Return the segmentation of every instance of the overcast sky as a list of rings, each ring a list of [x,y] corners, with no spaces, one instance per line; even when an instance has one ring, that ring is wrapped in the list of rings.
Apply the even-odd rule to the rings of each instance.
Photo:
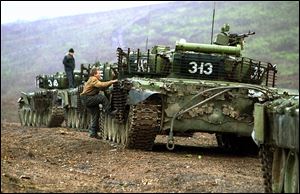
[[[1,1],[1,24],[13,22],[18,21],[32,21],[41,19],[57,17],[61,16],[74,15],[86,13],[90,13],[103,11],[107,11],[117,9],[121,9],[131,7],[163,3],[171,2],[169,1]]]

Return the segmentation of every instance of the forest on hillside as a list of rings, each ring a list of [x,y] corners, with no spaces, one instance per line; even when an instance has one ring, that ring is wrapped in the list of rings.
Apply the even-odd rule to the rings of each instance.
[[[16,23],[1,25],[1,106],[1,119],[16,115],[17,100],[21,91],[28,92],[36,90],[35,85],[35,76],[39,74],[52,74],[58,71],[63,71],[62,59],[67,50],[72,47],[75,49],[76,61],[76,69],[79,69],[81,63],[93,63],[98,60],[102,62],[116,62],[116,47],[149,49],[157,44],[167,45],[174,49],[176,41],[184,38],[187,42],[204,43],[210,43],[213,6],[213,2],[201,1],[178,1],[164,4],[139,7],[113,11],[62,17],[32,22]],[[229,23],[231,27],[230,32],[245,33],[251,30],[257,33],[247,38],[243,55],[252,58],[276,64],[278,68],[278,87],[299,89],[299,2],[293,1],[249,1],[243,2],[237,1],[227,2],[217,1],[215,10],[214,36],[218,33],[223,23]]]

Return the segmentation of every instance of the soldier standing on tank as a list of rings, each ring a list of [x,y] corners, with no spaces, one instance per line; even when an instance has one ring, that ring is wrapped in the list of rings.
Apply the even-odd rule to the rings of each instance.
[[[221,29],[221,33],[222,33],[227,36],[231,35],[230,34],[229,30],[230,32],[230,25],[228,24],[224,24],[222,28]]]
[[[75,61],[74,56],[74,52],[73,48],[70,48],[68,53],[64,56],[63,62],[65,70],[68,80],[69,88],[75,88],[74,77]]]
[[[110,104],[108,100],[104,95],[99,93],[100,90],[108,87],[117,82],[119,80],[112,80],[105,82],[101,82],[100,79],[101,79],[100,70],[96,67],[95,67],[91,69],[90,76],[88,80],[85,84],[83,90],[83,91],[80,95],[82,103],[82,104],[86,106],[88,111],[92,114],[92,118],[91,123],[89,129],[90,137],[98,139],[102,138],[96,133],[99,131],[99,121],[100,113],[99,104],[102,104],[105,112],[112,116],[118,111],[116,110],[112,110]]]
[[[221,32],[217,34],[216,41],[215,39],[214,44],[228,46],[230,41],[230,31],[229,33],[230,28],[229,24],[224,24],[222,28],[221,27]]]

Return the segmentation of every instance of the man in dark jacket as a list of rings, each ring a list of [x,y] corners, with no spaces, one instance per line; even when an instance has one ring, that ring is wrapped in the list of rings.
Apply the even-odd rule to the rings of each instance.
[[[65,70],[68,80],[69,88],[75,88],[74,77],[75,61],[74,56],[74,52],[73,48],[70,48],[68,53],[65,56],[63,60],[63,62]]]

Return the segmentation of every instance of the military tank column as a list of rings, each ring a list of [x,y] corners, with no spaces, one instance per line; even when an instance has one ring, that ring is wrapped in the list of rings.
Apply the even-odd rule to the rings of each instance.
[[[126,148],[148,150],[152,149],[156,135],[160,134],[167,135],[166,145],[169,150],[175,149],[176,141],[175,136],[189,136],[196,132],[215,133],[219,146],[227,150],[243,151],[248,148],[258,149],[251,136],[255,128],[255,140],[260,144],[262,161],[267,192],[272,191],[299,192],[298,180],[299,174],[298,162],[299,142],[299,103],[298,94],[285,93],[280,89],[276,88],[276,78],[277,72],[276,65],[258,60],[241,56],[244,48],[244,38],[256,33],[235,34],[229,33],[229,26],[225,25],[217,36],[213,44],[190,43],[183,40],[177,41],[174,49],[164,45],[157,45],[145,51],[117,48],[117,63],[100,65],[103,72],[103,80],[107,81],[116,75],[119,81],[113,84],[112,88],[104,92],[117,112],[113,117],[104,112],[100,105],[100,133],[103,139],[120,144]],[[83,88],[83,84],[88,78],[90,67],[82,66],[80,71],[75,72],[76,89],[67,89],[66,78],[65,74],[43,75],[37,77],[37,85],[43,90],[27,94],[23,93],[19,101],[19,112],[21,124],[27,126],[42,126],[55,127],[59,126],[65,121],[67,127],[83,130],[87,130],[90,119],[90,115],[81,104],[80,95]]]
[[[175,49],[162,45],[156,45],[150,50],[144,52],[139,49],[135,50],[117,48],[118,59],[116,64],[103,64],[103,81],[109,80],[112,75],[112,70],[120,82],[114,84],[111,91],[104,91],[111,103],[118,111],[115,118],[101,112],[100,126],[102,126],[101,133],[104,139],[108,139],[124,145],[129,148],[138,148],[151,150],[156,134],[169,134],[168,148],[173,149],[175,144],[174,136],[192,134],[196,132],[203,132],[216,133],[220,147],[232,149],[242,146],[234,144],[238,139],[243,138],[250,139],[253,126],[253,112],[254,104],[260,100],[257,96],[251,95],[250,90],[254,90],[257,92],[272,93],[271,89],[275,84],[277,70],[272,64],[240,56],[243,49],[240,44],[231,45],[222,37],[218,35],[215,44],[188,43],[184,41],[176,42]],[[80,95],[83,82],[87,80],[89,68],[81,67],[81,71],[75,72],[76,89],[67,89],[67,81],[65,73],[59,73],[50,76],[46,75],[38,76],[37,85],[45,92],[50,93],[48,98],[42,97],[44,109],[35,106],[38,92],[28,95],[24,94],[19,101],[20,106],[19,110],[21,121],[26,119],[25,125],[34,125],[33,121],[27,119],[27,115],[39,115],[46,114],[49,118],[57,110],[64,111],[64,116],[54,116],[56,122],[50,124],[40,123],[47,126],[60,126],[64,120],[67,127],[87,130],[90,116],[81,104]],[[272,95],[263,96],[269,101]],[[55,107],[55,111],[51,110]]]

